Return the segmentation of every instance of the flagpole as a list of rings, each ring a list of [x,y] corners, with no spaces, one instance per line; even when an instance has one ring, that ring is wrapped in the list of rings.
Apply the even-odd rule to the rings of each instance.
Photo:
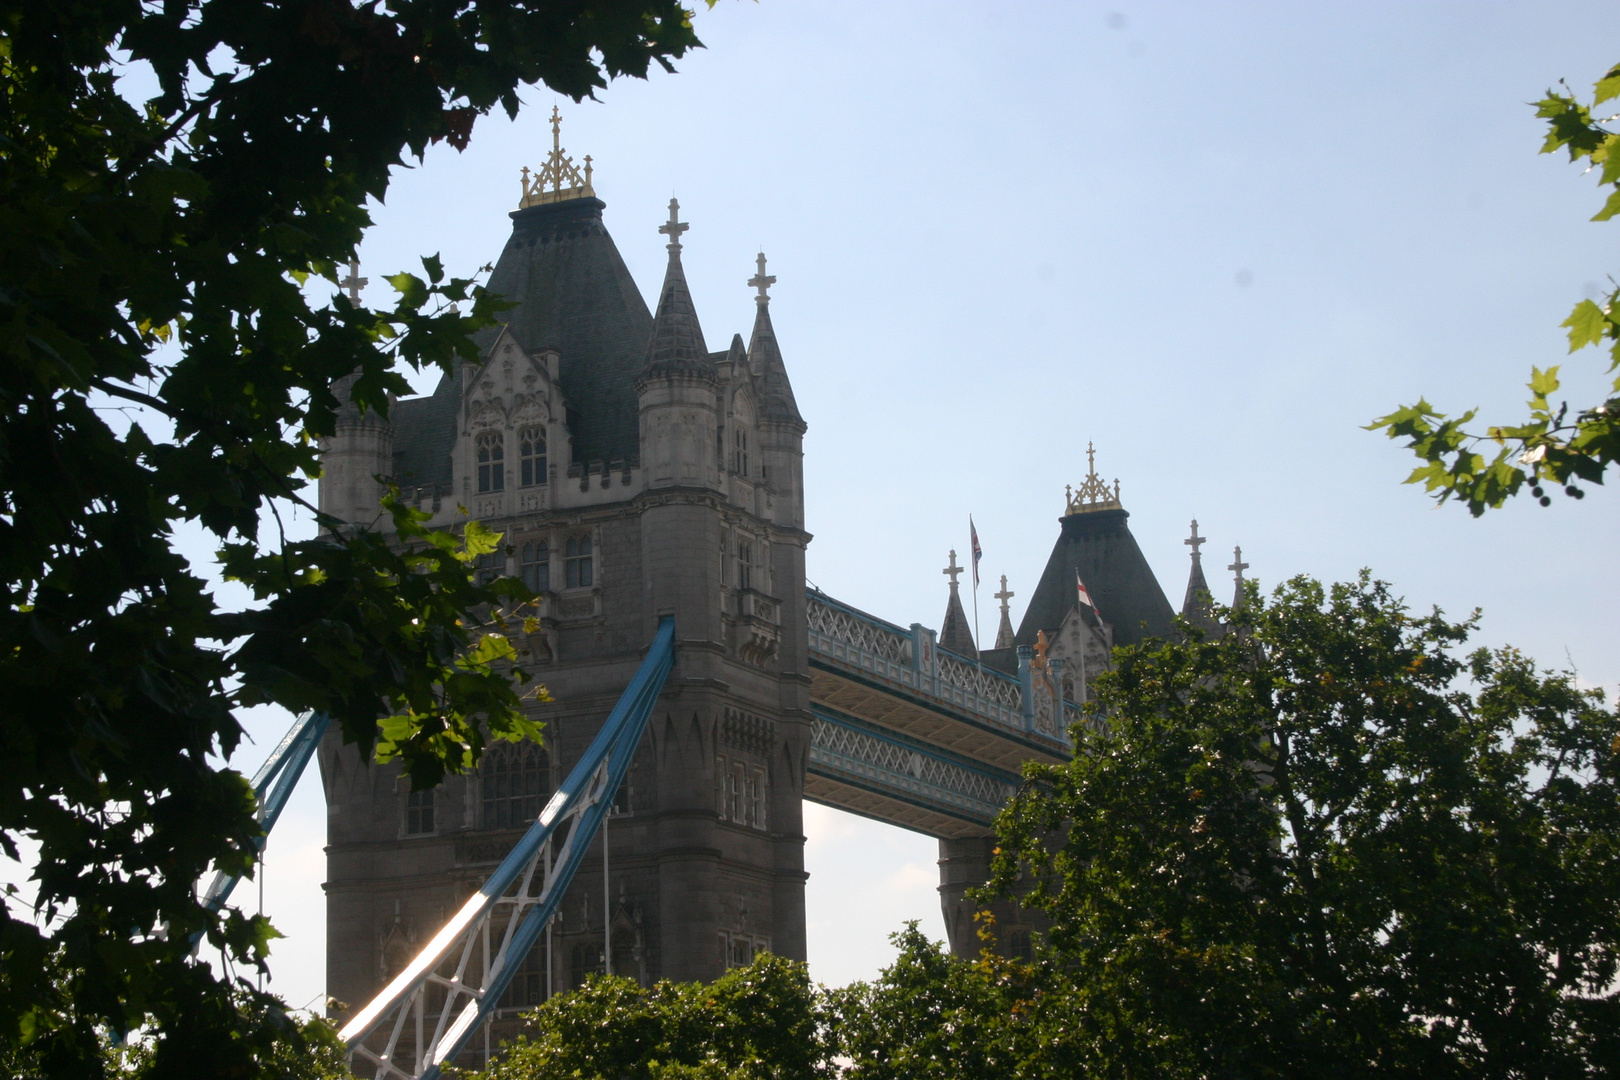
[[[970,558],[973,577],[973,599],[975,630],[975,658],[978,666],[982,671],[982,644],[977,603],[977,591],[979,583],[979,575],[978,568],[980,553],[975,529],[970,513]]]

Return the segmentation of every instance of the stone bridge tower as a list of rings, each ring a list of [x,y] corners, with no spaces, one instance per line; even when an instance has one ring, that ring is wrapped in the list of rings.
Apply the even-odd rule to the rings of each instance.
[[[538,631],[519,644],[525,664],[557,699],[533,711],[545,725],[545,744],[493,747],[475,774],[450,778],[433,792],[409,794],[396,767],[367,764],[332,737],[319,755],[328,808],[328,994],[352,1008],[368,1000],[486,877],[577,760],[635,671],[662,615],[677,619],[677,660],[606,831],[611,850],[606,887],[599,839],[564,901],[559,922],[525,962],[505,1004],[514,1012],[603,969],[638,979],[712,979],[763,949],[805,958],[802,804],[809,732],[802,437],[805,431],[772,326],[764,255],[758,255],[753,334],[710,352],[684,278],[678,205],[671,199],[666,225],[668,263],[655,314],[649,311],[604,225],[587,158],[582,171],[560,149],[554,112],[554,148],[543,170],[529,175],[489,287],[514,303],[504,325],[482,337],[480,359],[443,378],[430,396],[396,402],[386,423],[349,414],[328,446],[321,495],[324,510],[361,527],[379,527],[374,475],[391,476],[440,528],[462,521],[458,505],[505,536],[502,552],[477,571],[519,577],[537,594]]]

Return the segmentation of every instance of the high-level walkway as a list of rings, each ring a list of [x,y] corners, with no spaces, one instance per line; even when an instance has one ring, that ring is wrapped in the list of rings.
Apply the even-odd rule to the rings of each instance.
[[[1032,676],[1027,658],[1019,664],[1019,677],[1012,677],[937,646],[935,632],[918,624],[904,629],[811,589],[807,613],[812,705],[815,717],[805,790],[806,799],[945,839],[984,835],[995,815],[1017,788],[1023,761],[1059,762],[1070,755],[1067,726],[1080,718],[1077,705],[1061,702]]]

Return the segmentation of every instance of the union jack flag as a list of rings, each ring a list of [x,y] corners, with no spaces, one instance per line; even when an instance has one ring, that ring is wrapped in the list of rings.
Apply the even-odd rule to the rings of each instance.
[[[971,558],[974,584],[975,588],[979,583],[979,566],[982,555],[980,542],[970,514],[970,528]]]

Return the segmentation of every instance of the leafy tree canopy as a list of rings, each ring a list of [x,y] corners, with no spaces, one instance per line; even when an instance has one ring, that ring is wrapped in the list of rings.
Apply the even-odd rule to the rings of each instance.
[[[1301,576],[1264,599],[1253,586],[1228,635],[1118,650],[1114,670],[1098,678],[1093,723],[1079,727],[1071,763],[1025,766],[1027,785],[999,819],[994,885],[1050,919],[1046,954],[1072,979],[1070,1040],[1078,1074],[1119,1077],[1616,1076],[1620,1059],[1620,716],[1570,675],[1546,673],[1511,648],[1458,655],[1474,623],[1412,613],[1369,575],[1329,588]]]
[[[526,1016],[527,1032],[505,1048],[502,1059],[476,1080],[808,1080],[826,1074],[826,1050],[820,1030],[820,1000],[803,964],[762,953],[751,965],[731,971],[712,984],[661,981],[649,990],[619,976],[591,977],[580,990],[553,998]]]
[[[1477,409],[1452,418],[1422,400],[1372,422],[1369,430],[1383,430],[1391,439],[1403,439],[1421,462],[1406,482],[1420,483],[1441,502],[1460,499],[1476,517],[1501,505],[1525,488],[1544,506],[1550,503],[1547,486],[1561,487],[1569,497],[1584,498],[1583,484],[1601,484],[1608,465],[1620,458],[1620,376],[1616,377],[1607,400],[1571,411],[1567,402],[1551,403],[1560,386],[1559,367],[1532,368],[1528,418],[1516,425],[1472,427]],[[1548,132],[1541,153],[1567,152],[1571,160],[1598,172],[1600,185],[1611,189],[1593,221],[1607,221],[1620,213],[1620,134],[1605,127],[1617,117],[1594,118],[1597,107],[1620,96],[1620,64],[1596,83],[1591,104],[1580,102],[1573,93],[1550,90],[1537,105],[1537,115],[1547,121]],[[1620,367],[1620,288],[1601,300],[1581,300],[1565,321],[1571,354],[1588,346],[1608,345],[1610,373]]]
[[[407,392],[400,365],[450,367],[477,354],[468,336],[494,319],[498,301],[426,258],[422,274],[389,277],[398,301],[386,311],[315,299],[305,286],[351,258],[392,170],[438,141],[465,147],[477,118],[498,106],[515,115],[522,86],[542,83],[577,100],[619,75],[642,76],[699,44],[677,0],[0,0],[0,589],[0,761],[0,848],[14,860],[31,844],[38,907],[0,914],[0,1044],[47,1056],[57,1073],[101,1071],[96,1030],[182,1031],[200,1060],[240,1062],[214,1076],[260,1072],[233,1032],[242,1010],[201,1007],[223,992],[187,952],[199,931],[243,964],[261,959],[271,930],[263,921],[202,911],[192,885],[209,866],[249,871],[258,830],[245,780],[212,764],[242,737],[233,709],[263,703],[330,712],[346,739],[400,760],[418,787],[474,762],[485,738],[534,736],[503,627],[470,614],[524,595],[513,581],[482,589],[469,580],[468,564],[500,539],[470,523],[456,536],[436,534],[396,499],[387,506],[404,549],[364,530],[326,528],[319,539],[292,543],[270,523],[280,502],[304,502],[340,407],[385,412],[390,394]],[[174,546],[181,530],[201,531],[217,544],[223,569],[254,601],[228,606]],[[155,96],[136,103],[133,86],[155,86]]]

